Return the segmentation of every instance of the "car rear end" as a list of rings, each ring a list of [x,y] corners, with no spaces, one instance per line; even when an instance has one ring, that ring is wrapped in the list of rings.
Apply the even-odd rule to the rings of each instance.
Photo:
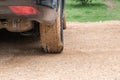
[[[36,33],[36,32],[40,34],[38,36],[41,41],[40,40],[42,50],[45,52],[52,53],[58,53],[62,52],[64,47],[63,32],[63,28],[65,25],[64,7],[64,0],[0,0],[0,29],[2,29],[4,28],[11,32],[18,32],[24,35],[34,32]],[[32,32],[31,31],[32,29]]]
[[[19,18],[24,18],[30,20],[34,20],[43,22],[43,21],[47,23],[51,23],[54,22],[55,19],[57,14],[56,12],[57,4],[56,5],[57,1],[58,0],[0,0],[0,19],[7,19],[16,18],[14,19]]]

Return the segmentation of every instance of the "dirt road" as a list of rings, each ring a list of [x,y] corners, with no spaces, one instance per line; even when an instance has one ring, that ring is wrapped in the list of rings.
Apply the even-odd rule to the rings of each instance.
[[[38,40],[32,39],[34,38],[29,38],[21,37],[21,36],[3,32],[0,32],[0,37],[1,35],[0,42],[0,80],[120,80],[120,21],[107,21],[109,22],[83,23],[68,23],[68,29],[64,31],[65,33],[65,49],[62,54],[46,54],[42,53],[39,49]]]

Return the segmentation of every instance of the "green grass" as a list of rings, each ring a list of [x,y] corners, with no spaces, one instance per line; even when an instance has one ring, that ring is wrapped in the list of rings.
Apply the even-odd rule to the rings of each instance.
[[[71,21],[76,22],[74,21],[82,22],[86,22],[90,21],[91,22],[98,21],[113,20],[120,20],[120,1],[118,0],[113,0],[114,4],[113,8],[111,9],[110,10],[110,6],[109,6],[104,3],[106,1],[104,0],[93,0],[92,4],[91,4],[84,6],[83,6],[79,3],[74,0],[66,0],[66,13],[67,21]]]

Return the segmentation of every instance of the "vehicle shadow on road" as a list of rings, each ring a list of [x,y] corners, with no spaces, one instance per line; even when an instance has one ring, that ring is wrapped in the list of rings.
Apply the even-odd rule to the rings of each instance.
[[[5,30],[1,30],[0,33],[0,37],[1,35],[0,40],[0,47],[1,45],[0,50],[0,56],[2,54],[7,55],[11,54],[19,56],[31,56],[35,55],[42,56],[46,55],[47,53],[42,52],[42,50],[40,48],[40,42],[39,38],[31,36],[27,37],[26,36],[22,36],[18,33],[11,33]]]

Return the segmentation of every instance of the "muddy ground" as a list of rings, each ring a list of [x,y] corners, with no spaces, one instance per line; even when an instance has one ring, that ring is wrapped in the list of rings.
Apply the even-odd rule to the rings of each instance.
[[[10,33],[3,31],[0,32],[0,80],[120,80],[120,21],[108,21],[104,22],[95,22],[93,23],[89,22],[83,23],[75,22],[67,23],[68,28],[64,32],[65,43],[65,47],[64,51],[60,54],[46,54],[42,52],[39,48],[40,47],[39,42],[39,40],[32,37],[23,37],[19,35],[20,34],[16,35],[14,33]]]

